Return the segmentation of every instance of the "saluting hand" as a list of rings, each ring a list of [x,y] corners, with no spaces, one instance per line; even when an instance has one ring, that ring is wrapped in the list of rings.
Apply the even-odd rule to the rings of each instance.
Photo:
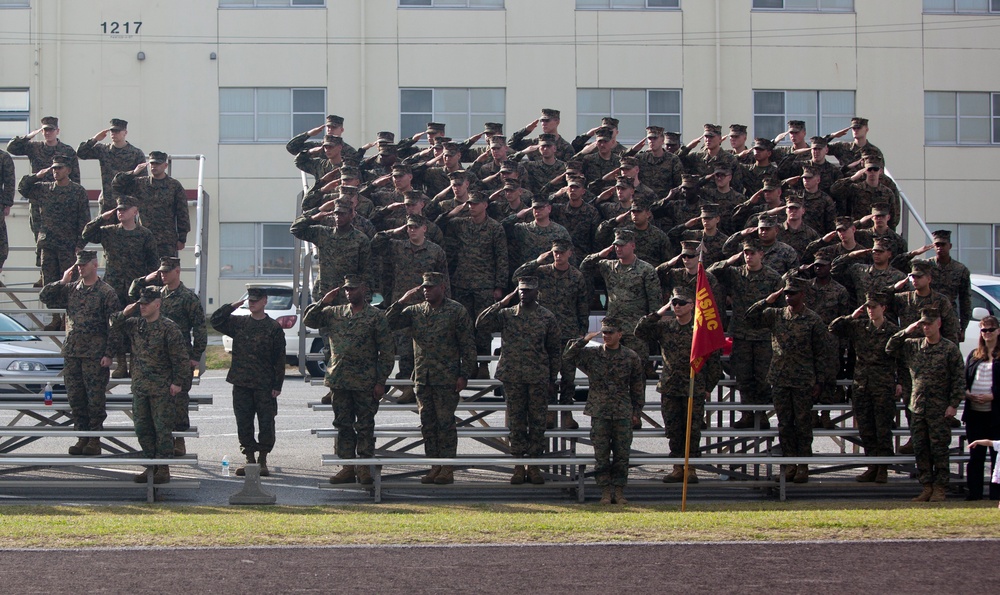
[[[329,304],[333,303],[334,299],[338,296],[340,291],[340,287],[335,287],[326,293],[321,300],[321,303],[325,304]]]

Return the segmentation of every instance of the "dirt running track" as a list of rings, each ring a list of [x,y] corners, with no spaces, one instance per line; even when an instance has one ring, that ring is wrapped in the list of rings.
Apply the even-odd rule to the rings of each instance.
[[[198,593],[275,593],[360,591],[367,593],[449,592],[454,593],[508,593],[512,592],[581,593],[755,592],[864,593],[1000,593],[1000,541],[936,541],[932,542],[888,542],[741,544],[647,544],[562,546],[377,547],[194,549],[0,551],[0,590],[4,593],[169,593],[191,595]]]

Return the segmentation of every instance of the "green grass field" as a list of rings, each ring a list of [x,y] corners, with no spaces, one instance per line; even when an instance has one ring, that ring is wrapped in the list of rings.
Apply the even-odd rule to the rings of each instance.
[[[429,505],[395,504],[312,507],[234,507],[147,505],[119,506],[3,506],[0,510],[0,548],[67,548],[125,546],[194,546],[391,544],[562,543],[649,541],[729,541],[995,538],[1000,534],[1000,512],[992,502],[954,503],[915,506],[909,503],[825,502],[694,505],[682,514],[677,505],[630,505],[623,507],[564,504],[465,504],[445,503]]]

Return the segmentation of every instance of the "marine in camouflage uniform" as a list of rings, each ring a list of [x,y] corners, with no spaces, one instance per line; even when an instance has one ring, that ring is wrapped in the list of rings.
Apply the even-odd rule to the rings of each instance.
[[[555,157],[558,135],[550,134],[540,134],[536,145],[539,149],[535,149],[542,157],[538,159],[526,161],[523,165],[525,171],[519,178],[524,186],[534,194],[539,194],[545,185],[566,171],[566,163]],[[519,152],[513,156],[514,161],[518,161],[526,152]]]
[[[631,206],[629,211],[618,217],[602,222],[598,228],[596,240],[597,245],[603,248],[611,244],[616,229],[627,229],[634,232],[636,247],[636,255],[642,260],[655,267],[670,259],[675,252],[669,238],[665,232],[651,223],[652,216],[646,203],[634,202]]]
[[[296,238],[313,243],[317,248],[319,256],[319,276],[312,290],[313,298],[317,300],[347,275],[370,275],[371,242],[365,234],[352,226],[350,216],[351,210],[345,205],[334,205],[333,217],[341,224],[331,227],[321,223],[329,214],[316,209],[303,212],[290,226],[290,233]]]
[[[746,321],[755,327],[770,330],[773,354],[767,379],[771,386],[779,427],[779,439],[783,456],[812,456],[813,427],[812,410],[814,400],[818,397],[822,384],[835,380],[836,370],[828,365],[831,342],[827,327],[816,313],[805,307],[806,280],[792,276],[787,278],[783,289],[751,305],[746,312]],[[788,470],[796,483],[808,482],[808,467],[799,464],[793,476]],[[783,308],[772,306],[783,294],[787,303]]]
[[[9,215],[10,209],[13,205],[16,184],[15,171],[13,160],[7,152],[0,150],[0,212],[2,216],[0,220],[0,272],[9,254],[9,243],[7,231],[6,219]]]
[[[873,205],[880,203],[889,204],[890,216],[888,223],[889,228],[894,229],[899,224],[901,215],[901,200],[897,192],[888,186],[881,183],[879,177],[883,164],[881,160],[873,156],[865,157],[863,169],[852,177],[842,178],[831,186],[829,193],[835,200],[838,212],[852,216],[856,220],[860,219],[869,214]]]
[[[19,193],[27,198],[37,213],[37,246],[41,252],[41,265],[43,282],[47,284],[58,280],[66,269],[74,265],[75,251],[86,246],[80,236],[85,225],[90,219],[89,202],[85,188],[67,178],[69,160],[57,154],[49,168],[22,177],[18,186]],[[55,181],[49,182],[41,181],[46,173],[58,170]]]
[[[175,322],[178,326],[188,351],[188,364],[180,392],[176,396],[175,431],[186,431],[190,429],[189,408],[190,399],[189,394],[193,381],[193,371],[199,364],[207,346],[206,316],[200,297],[180,281],[181,263],[178,257],[163,257],[157,270],[148,275],[134,279],[130,287],[129,294],[130,300],[137,299],[144,287],[154,287],[159,291],[161,298],[161,313]],[[182,438],[175,438],[176,451],[185,451],[185,446]]]
[[[539,283],[536,277],[521,277],[518,282],[518,289],[483,311],[476,320],[476,330],[488,333],[501,332],[502,350],[495,377],[503,382],[509,430],[510,452],[516,458],[541,456],[545,450],[544,434],[546,427],[547,403],[549,395],[555,392],[556,376],[560,369],[562,356],[559,325],[554,314],[537,303]],[[532,483],[545,483],[537,467],[529,466],[527,472]],[[522,483],[524,470],[517,466],[511,483]],[[515,296],[519,297],[518,306],[506,307]]]
[[[899,317],[899,326],[905,328],[920,318],[920,311],[925,308],[932,307],[937,309],[941,319],[941,333],[944,337],[957,343],[961,341],[960,324],[951,304],[951,300],[942,294],[930,288],[933,266],[927,261],[922,260],[912,262],[910,276],[914,284],[920,283],[923,291],[915,289],[910,291],[897,290],[890,304],[890,309]],[[904,285],[900,283],[896,287]]]
[[[266,293],[263,288],[248,286],[248,306],[251,312],[250,316],[237,316],[232,313],[243,301],[223,305],[211,314],[211,325],[218,331],[233,338],[232,363],[226,379],[233,387],[233,405],[241,451],[246,455],[248,463],[255,463],[255,453],[260,453],[257,461],[261,466],[261,475],[269,475],[266,463],[267,454],[272,451],[275,443],[275,419],[277,412],[277,397],[281,391],[285,374],[286,343],[284,333],[279,324],[266,313]],[[254,439],[254,417],[258,423],[258,436]]]
[[[109,223],[118,219],[117,214],[122,213],[122,221],[126,221],[131,209],[137,208],[138,202],[133,196],[118,196],[116,209],[103,212],[96,218],[88,222],[83,228],[82,237],[85,242],[102,244],[106,260],[104,281],[113,287],[121,304],[130,303],[128,296],[130,284],[137,277],[144,276],[155,270],[158,266],[156,246],[152,232],[146,228],[136,224],[130,229],[126,228],[126,223]],[[136,211],[131,213],[133,223]]]
[[[318,329],[330,346],[330,357],[323,383],[330,388],[334,416],[333,425],[337,430],[336,453],[339,458],[346,459],[373,457],[375,452],[375,419],[386,382],[394,365],[394,344],[385,315],[365,301],[366,285],[363,277],[357,275],[345,277],[343,288],[335,288],[326,294],[321,301],[311,303],[305,310],[303,322],[307,327]],[[363,484],[371,483],[372,479],[367,467],[346,465],[344,469],[330,479],[331,483],[349,483],[357,476]],[[341,291],[348,293],[349,304],[333,305],[333,297]]]
[[[116,202],[112,187],[113,178],[117,173],[125,171],[132,171],[146,160],[144,152],[126,141],[123,136],[120,141],[124,143],[120,148],[114,144],[100,144],[109,131],[113,138],[117,135],[127,134],[127,121],[119,119],[111,119],[109,129],[102,131],[90,139],[81,143],[77,151],[78,158],[85,160],[99,160],[102,183],[102,190],[99,200],[99,206],[100,212],[106,212],[115,208]]]
[[[591,438],[596,459],[595,476],[598,485],[604,488],[602,502],[611,503],[610,489],[615,488],[616,497],[620,496],[628,478],[628,464],[633,434],[633,422],[638,419],[644,402],[645,380],[642,361],[636,353],[618,342],[624,326],[614,318],[606,317],[602,322],[601,332],[605,338],[605,344],[597,347],[587,347],[587,342],[599,333],[593,332],[568,344],[563,355],[589,377],[589,391],[583,415],[591,417]]]
[[[96,277],[97,261],[96,252],[84,250],[77,256],[76,264],[65,272],[62,278],[43,287],[38,299],[49,308],[65,308],[67,313],[67,330],[62,352],[65,362],[64,378],[75,429],[79,431],[101,430],[106,416],[106,396],[111,356],[114,352],[115,342],[110,334],[109,318],[122,309],[113,289]],[[70,454],[97,455],[101,453],[100,438],[82,439],[70,450]],[[77,269],[84,273],[79,281],[73,282],[72,278]],[[87,283],[90,274],[94,279]]]
[[[933,307],[922,310],[920,320],[891,336],[885,347],[887,355],[900,358],[909,370],[912,383],[912,390],[908,407],[912,414],[911,431],[919,481],[924,487],[923,493],[917,497],[917,501],[945,500],[944,488],[949,484],[951,431],[947,422],[964,398],[964,363],[958,346],[927,327],[939,325],[940,315]],[[922,328],[926,337],[908,339]],[[929,336],[933,332],[939,340],[933,342]]]
[[[116,174],[111,184],[115,194],[125,194],[138,198],[142,217],[141,223],[153,232],[158,248],[158,256],[177,256],[179,248],[178,244],[186,244],[187,235],[191,230],[190,219],[185,191],[181,183],[164,172],[159,178],[154,175],[139,174],[135,170]],[[151,168],[167,163],[168,157],[166,153],[159,151],[150,151],[147,160]]]
[[[893,265],[905,270],[897,261],[908,262],[933,248],[937,254],[934,258],[927,260],[933,267],[932,274],[932,289],[946,296],[950,299],[958,314],[961,334],[964,338],[965,331],[971,320],[972,312],[970,271],[965,265],[951,257],[951,230],[937,230],[932,233],[932,244],[902,255],[893,260]]]
[[[406,292],[400,300],[393,303],[387,312],[390,328],[395,331],[408,330],[412,338],[415,360],[412,378],[414,382],[425,452],[428,457],[455,457],[457,450],[457,435],[455,413],[459,400],[459,391],[465,388],[468,379],[475,375],[477,364],[473,324],[466,309],[459,303],[444,297],[446,275],[438,272],[426,272],[420,287]],[[453,483],[453,472],[450,466],[433,466],[430,472],[420,480],[425,483]],[[425,301],[414,304],[420,291],[424,294]]]
[[[888,242],[877,240],[872,249],[858,249],[834,259],[831,266],[831,274],[849,290],[854,291],[855,303],[864,303],[866,294],[872,291],[892,291],[891,287],[899,281],[906,279],[906,274],[888,264],[891,257],[891,248]],[[862,261],[870,257],[877,259],[875,264],[868,264]]]
[[[567,229],[549,218],[552,206],[547,198],[535,196],[532,200],[531,206],[534,217],[533,221],[524,223],[518,221],[517,215],[513,214],[504,219],[501,223],[507,236],[512,258],[516,262],[522,262],[535,258],[545,251],[549,250],[553,241],[557,239],[570,240],[572,239]]]
[[[567,198],[566,202],[554,203],[550,217],[556,222],[565,227],[571,238],[573,246],[573,263],[576,267],[585,255],[593,252],[596,248],[595,239],[597,230],[602,218],[594,206],[584,201],[583,197],[586,192],[585,183],[582,178],[570,177],[566,188]],[[549,199],[554,200],[555,193]]]
[[[807,288],[806,299],[807,307],[817,313],[825,324],[829,325],[834,319],[851,311],[851,297],[845,287],[830,276],[830,261],[825,254],[819,254],[810,269],[816,274],[816,278],[810,280]],[[848,353],[849,343],[845,338],[833,344],[827,353],[829,357],[826,365],[838,371],[836,378],[823,384],[816,403],[823,404],[832,404],[838,401],[836,379],[851,377],[844,374],[845,368],[850,368],[853,364],[848,365],[848,361],[852,361],[853,353]],[[821,415],[814,414],[814,421],[820,420],[824,428],[833,428],[834,424],[830,420],[830,411],[823,411]]]
[[[515,151],[522,151],[532,144],[537,143],[537,139],[527,139],[526,137],[534,131],[538,123],[542,123],[543,133],[556,134],[556,158],[565,162],[571,159],[576,152],[569,141],[559,135],[558,130],[561,115],[561,111],[544,107],[538,120],[513,133],[508,140],[508,146]],[[540,155],[530,155],[529,158],[540,158]]]
[[[657,126],[647,126],[646,131],[646,138],[650,148],[635,155],[638,162],[641,179],[661,197],[672,189],[680,185],[683,172],[683,165],[677,156],[663,149],[664,135],[664,128]]]
[[[738,191],[743,190],[742,171],[736,158],[732,153],[721,149],[721,126],[713,124],[704,124],[704,135],[693,143],[681,147],[677,154],[684,168],[685,173],[704,176],[714,173],[716,166],[722,166],[730,170],[733,174],[732,186]],[[702,150],[693,151],[692,144],[696,146],[704,138],[706,145]]]
[[[673,246],[681,246],[684,241],[695,241],[700,244],[704,265],[708,266],[725,258],[723,249],[728,237],[719,227],[721,220],[719,205],[710,203],[702,205],[700,215],[697,219],[693,219],[680,223],[669,230],[667,234]]]
[[[691,373],[690,357],[694,328],[694,309],[695,291],[687,287],[675,287],[672,292],[670,303],[641,319],[635,329],[636,336],[643,340],[658,343],[663,360],[663,366],[656,390],[661,394],[661,411],[669,447],[669,457],[676,458],[684,457],[688,414],[687,401],[691,387]],[[691,418],[690,453],[692,457],[700,457],[701,422],[704,418],[705,403],[723,375],[720,354],[718,350],[708,356],[704,365],[694,378]],[[664,481],[683,481],[683,467],[675,466],[674,472]],[[671,309],[675,317],[665,317]],[[698,481],[692,472],[691,477]]]
[[[131,304],[121,312],[112,315],[112,331],[127,336],[132,346],[133,362],[132,373],[133,415],[137,437],[145,458],[173,458],[174,446],[172,436],[175,409],[174,398],[189,371],[188,352],[176,323],[161,314],[159,306],[160,294],[153,288],[146,288],[137,303]],[[155,471],[154,484],[169,481],[169,467],[160,465]],[[145,473],[137,477],[137,481],[145,480]]]
[[[680,255],[656,267],[656,271],[664,297],[664,301],[668,301],[675,288],[684,287],[696,292],[697,282],[698,255],[700,243],[692,240],[686,240],[681,243],[682,250]],[[719,303],[725,303],[725,291],[714,274],[706,271],[706,275],[713,294]],[[678,261],[682,266],[678,267]]]
[[[328,115],[325,120],[325,124],[295,136],[286,145],[286,151],[295,156],[304,151],[320,146],[322,142],[312,141],[308,139],[321,133],[341,136],[344,130],[344,118],[337,115]],[[341,157],[346,161],[354,163],[358,162],[360,158],[357,150],[347,143],[342,142]]]

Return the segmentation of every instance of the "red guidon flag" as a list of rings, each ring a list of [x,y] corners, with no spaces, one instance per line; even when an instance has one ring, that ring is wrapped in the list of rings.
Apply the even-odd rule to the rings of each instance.
[[[711,290],[703,265],[699,261],[695,302],[693,335],[690,355],[691,375],[697,374],[703,366],[707,357],[713,352],[724,347],[725,342],[722,324],[721,312]]]

